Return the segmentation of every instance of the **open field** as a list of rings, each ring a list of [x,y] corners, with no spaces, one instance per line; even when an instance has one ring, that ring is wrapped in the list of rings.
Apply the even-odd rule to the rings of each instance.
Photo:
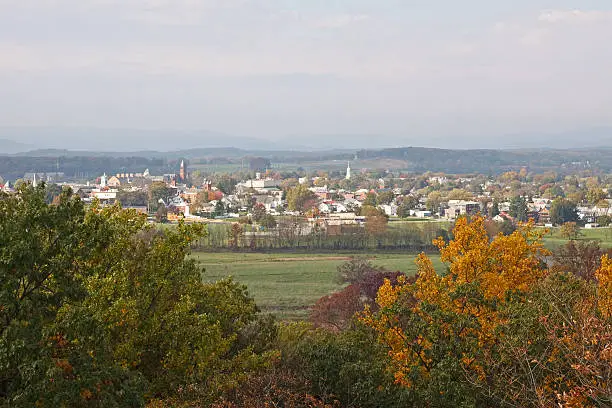
[[[589,229],[581,228],[578,240],[594,240],[599,241],[602,247],[612,247],[612,228],[608,227],[604,228]],[[550,233],[544,236],[544,241],[546,248],[553,249],[558,246],[566,244],[568,240],[560,235],[559,228],[550,228]]]
[[[192,255],[205,270],[204,281],[214,281],[231,276],[237,281],[247,286],[249,291],[263,312],[273,313],[282,319],[302,319],[307,316],[308,310],[320,297],[330,294],[341,289],[341,285],[334,282],[338,266],[355,255],[368,255],[373,263],[391,270],[399,270],[411,275],[416,272],[415,254],[360,254],[342,253],[338,254],[278,253],[273,254],[257,253],[205,253],[197,252]],[[436,268],[443,268],[438,256],[434,255],[432,259]]]

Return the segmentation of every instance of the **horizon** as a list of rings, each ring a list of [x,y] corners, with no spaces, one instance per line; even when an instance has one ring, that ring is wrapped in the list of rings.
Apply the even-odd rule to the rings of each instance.
[[[595,128],[558,133],[551,133],[507,135],[490,135],[491,143],[463,143],[464,135],[449,136],[450,141],[445,138],[426,138],[420,137],[404,141],[383,135],[366,134],[308,135],[301,137],[290,136],[280,139],[243,136],[205,130],[165,129],[92,128],[76,126],[48,127],[44,126],[0,127],[0,154],[22,154],[31,151],[48,151],[52,150],[74,152],[125,153],[136,152],[169,153],[198,149],[236,149],[253,152],[286,151],[320,152],[331,151],[372,150],[413,147],[431,149],[460,150],[540,150],[544,149],[559,150],[612,148],[612,127]],[[180,146],[176,144],[176,138],[183,139]],[[309,140],[310,145],[302,140]]]

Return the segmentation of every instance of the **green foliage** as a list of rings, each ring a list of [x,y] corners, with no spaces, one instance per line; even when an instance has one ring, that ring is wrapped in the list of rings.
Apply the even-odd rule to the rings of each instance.
[[[222,201],[221,200],[217,200],[217,202],[215,206],[214,215],[215,216],[223,216],[226,212],[226,208]]]
[[[46,201],[49,205],[50,204],[60,196],[62,192],[62,187],[56,184],[52,183],[48,184],[45,184],[46,194]]]
[[[24,185],[16,196],[1,196],[0,203],[0,350],[0,406],[95,406],[106,407],[142,406],[149,397],[179,405],[193,404],[206,405],[213,401],[226,389],[237,386],[242,378],[253,370],[266,364],[269,355],[265,350],[271,344],[270,323],[260,323],[253,335],[257,308],[244,287],[228,280],[207,284],[201,282],[201,269],[187,257],[192,242],[206,232],[201,225],[183,225],[161,232],[153,230],[142,215],[115,207],[99,208],[94,204],[87,212],[80,201],[65,190],[54,205],[46,205],[44,187],[34,188]]]
[[[385,350],[377,344],[375,333],[360,326],[348,331],[336,334],[322,330],[312,330],[307,326],[293,324],[281,328],[280,336],[284,362],[288,368],[304,376],[310,385],[312,392],[328,403],[338,400],[343,407],[402,407],[409,406],[409,393],[393,384],[393,378],[386,368],[387,357]]]
[[[365,199],[362,204],[364,205],[362,206],[375,207],[377,206],[377,196],[375,193],[371,192],[370,192],[366,195]]]
[[[500,214],[499,206],[499,202],[495,199],[494,199],[490,208],[489,209],[489,217],[493,218],[494,217]]]
[[[168,198],[174,195],[174,190],[170,188],[163,182],[154,182],[149,186],[148,195],[149,205],[152,210],[157,210],[159,204],[159,200],[163,200],[166,204],[168,202]]]
[[[376,204],[380,205],[389,204],[395,199],[395,195],[392,190],[387,190],[389,191],[380,192],[376,198]]]
[[[83,404],[99,385],[100,390],[91,406],[118,406],[121,396],[125,397],[126,406],[135,405],[142,401],[141,384],[138,373],[131,373],[105,359],[109,351],[103,341],[105,335],[98,330],[100,322],[71,309],[87,297],[87,282],[89,271],[85,264],[110,242],[102,238],[105,233],[97,228],[104,226],[85,223],[85,211],[81,202],[73,197],[69,191],[63,191],[55,205],[45,204],[45,188],[22,185],[17,196],[3,196],[0,200],[0,326],[0,405],[17,406],[72,406]]]
[[[237,184],[237,180],[227,175],[223,175],[218,181],[216,187],[226,195],[229,195],[234,193],[235,187]]]
[[[148,202],[148,197],[146,192],[141,190],[142,191],[132,191],[120,190],[117,194],[117,201],[119,201],[123,207],[138,206],[146,206]]]
[[[578,217],[576,204],[566,199],[557,199],[552,202],[550,213],[550,219],[553,224],[557,225],[561,225],[570,222],[578,222]]]
[[[601,227],[605,227],[609,226],[612,222],[612,217],[611,217],[607,215],[604,215],[597,218],[597,222]]]
[[[527,204],[525,198],[518,196],[514,196],[510,201],[510,205],[509,214],[518,221],[523,222],[527,221]]]

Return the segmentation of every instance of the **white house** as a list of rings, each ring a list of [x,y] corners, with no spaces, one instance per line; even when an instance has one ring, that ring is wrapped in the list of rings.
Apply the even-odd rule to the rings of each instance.
[[[391,203],[393,204],[390,204],[380,205],[379,208],[384,211],[387,216],[397,216],[397,211],[399,207],[395,204]]]

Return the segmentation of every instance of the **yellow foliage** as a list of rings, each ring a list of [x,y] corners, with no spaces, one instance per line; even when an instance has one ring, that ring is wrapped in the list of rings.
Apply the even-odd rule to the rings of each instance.
[[[612,260],[607,255],[603,255],[601,263],[601,267],[596,271],[596,276],[598,283],[598,298],[599,308],[604,318],[608,318],[612,317]]]
[[[479,282],[487,299],[503,299],[504,294],[509,290],[527,291],[543,274],[543,270],[540,266],[540,256],[550,255],[541,242],[542,235],[534,230],[532,224],[526,224],[510,235],[499,234],[490,243],[488,238],[484,223],[484,218],[476,216],[471,223],[466,218],[458,219],[454,231],[455,239],[446,245],[441,239],[433,242],[439,247],[442,261],[450,263],[450,274],[443,279],[451,287],[466,283]]]
[[[424,338],[407,339],[399,324],[399,317],[393,310],[393,306],[410,295],[414,300],[411,310],[426,320],[433,321],[421,308],[422,303],[432,304],[447,312],[473,316],[480,322],[480,331],[476,334],[482,347],[493,340],[494,331],[501,322],[496,311],[484,306],[469,306],[465,299],[453,300],[452,295],[462,284],[479,283],[484,299],[502,302],[508,290],[527,291],[546,273],[539,258],[549,254],[541,242],[542,235],[534,230],[532,224],[524,224],[513,234],[506,236],[500,234],[490,241],[487,234],[482,217],[476,217],[470,222],[464,218],[457,220],[454,232],[454,239],[447,244],[441,238],[433,242],[440,248],[441,260],[449,265],[449,273],[442,278],[435,270],[432,261],[423,253],[416,260],[418,268],[418,279],[413,286],[403,281],[394,286],[388,279],[378,291],[377,302],[382,312],[374,316],[368,309],[360,317],[365,324],[377,330],[380,341],[388,347],[393,366],[396,382],[405,386],[411,386],[405,375],[411,370],[418,367],[426,376],[431,362],[427,357],[427,352],[433,345]],[[481,374],[482,368],[467,356],[463,361],[466,368]],[[467,335],[466,331],[457,335]]]

